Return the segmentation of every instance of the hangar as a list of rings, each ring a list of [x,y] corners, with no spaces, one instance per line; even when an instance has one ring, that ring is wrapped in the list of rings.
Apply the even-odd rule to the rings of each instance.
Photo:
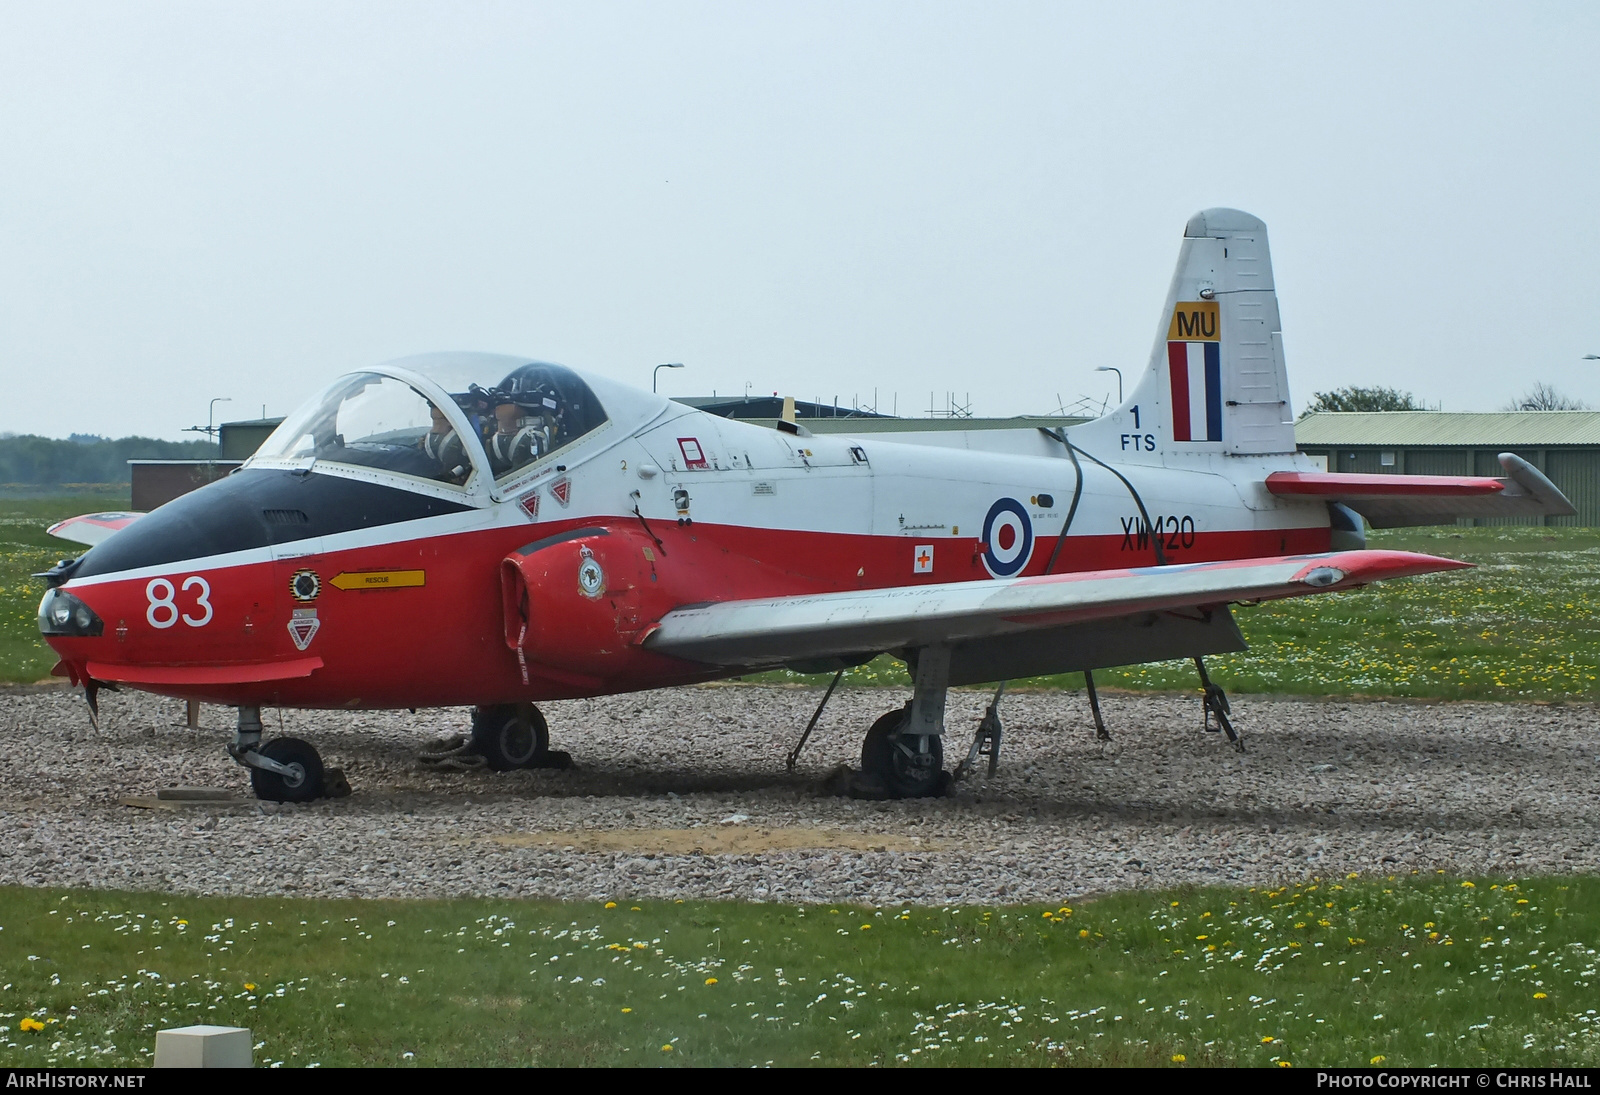
[[[1501,476],[1497,454],[1510,451],[1534,464],[1568,497],[1578,512],[1570,516],[1505,519],[1472,519],[1461,522],[1479,525],[1539,524],[1600,527],[1600,411],[1441,412],[1437,411],[1400,411],[1392,412],[1324,412],[1307,415],[1295,425],[1299,450],[1323,462],[1328,471],[1370,473]]]

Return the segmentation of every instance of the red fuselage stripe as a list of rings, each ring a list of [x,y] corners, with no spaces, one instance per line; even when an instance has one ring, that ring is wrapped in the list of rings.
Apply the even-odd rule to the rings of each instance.
[[[660,656],[635,644],[656,617],[682,604],[989,579],[976,537],[935,538],[931,572],[915,571],[919,537],[846,535],[704,524],[659,527],[648,565],[637,545],[627,557],[646,569],[634,595],[620,581],[600,598],[579,603],[602,613],[612,630],[603,665],[541,666],[530,658],[525,686],[514,642],[506,638],[500,562],[531,540],[586,526],[608,525],[616,535],[595,543],[598,557],[622,548],[638,521],[588,518],[497,528],[212,570],[173,563],[170,573],[179,620],[164,628],[152,627],[148,579],[108,580],[74,589],[105,622],[103,636],[48,639],[58,653],[78,668],[90,662],[123,667],[116,674],[148,690],[230,704],[381,708],[444,706],[562,698],[668,686],[722,676],[724,671]],[[1177,531],[1071,536],[1059,555],[1057,572],[1121,569],[1154,565],[1153,537],[1159,534],[1169,560],[1178,563],[1314,553],[1328,549],[1328,528],[1183,533]],[[330,580],[342,572],[424,571],[424,584],[386,589],[337,588]],[[251,682],[228,678],[249,664],[289,663],[317,656],[325,664],[307,677]],[[529,621],[548,644],[572,646],[579,623],[535,611]],[[1023,576],[1041,575],[1057,539],[1041,529]],[[305,569],[321,578],[321,588],[309,603],[294,599],[290,578]],[[201,627],[183,621],[203,617],[196,589],[182,586],[192,573],[207,577],[212,617]],[[290,622],[314,610],[319,625],[306,650],[296,650]],[[202,657],[219,670],[209,679],[192,664]],[[575,563],[557,585],[577,589]],[[163,678],[162,667],[191,666]],[[172,612],[163,608],[152,614],[163,622]],[[607,558],[608,576],[621,571]]]

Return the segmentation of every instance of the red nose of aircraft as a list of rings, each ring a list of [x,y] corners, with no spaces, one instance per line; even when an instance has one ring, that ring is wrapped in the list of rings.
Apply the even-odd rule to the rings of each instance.
[[[244,470],[174,500],[45,575],[49,587],[39,607],[39,630],[64,663],[56,670],[80,682],[126,682],[149,690],[231,703],[271,702],[285,682],[305,677],[322,666],[322,647],[313,642],[331,610],[317,556],[324,537],[464,510],[460,504],[352,479],[277,470]]]

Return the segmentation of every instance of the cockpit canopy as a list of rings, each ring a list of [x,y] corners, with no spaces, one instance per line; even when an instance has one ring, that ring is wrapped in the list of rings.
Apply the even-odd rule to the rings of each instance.
[[[435,369],[408,379],[411,370],[359,372],[339,378],[322,395],[285,420],[256,454],[260,461],[299,461],[373,470],[464,489],[478,471],[501,483],[510,483],[524,471],[606,424],[609,416],[585,380],[565,366],[532,361],[480,377],[469,368]],[[462,355],[479,369],[491,362],[503,369],[507,359]],[[437,383],[438,392],[426,394]]]

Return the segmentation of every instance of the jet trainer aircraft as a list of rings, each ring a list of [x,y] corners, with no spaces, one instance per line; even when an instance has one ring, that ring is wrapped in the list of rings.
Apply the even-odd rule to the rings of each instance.
[[[95,546],[49,571],[38,621],[65,674],[88,694],[117,685],[238,708],[238,735],[229,748],[264,799],[307,800],[323,793],[323,766],[313,746],[292,737],[262,741],[261,707],[354,708],[472,707],[473,743],[495,769],[549,764],[548,729],[535,703],[705,681],[772,667],[837,671],[888,651],[911,667],[915,697],[866,730],[862,770],[892,796],[935,794],[945,783],[941,743],[948,686],[1178,658],[1195,658],[1209,715],[1233,738],[1225,697],[1205,676],[1203,655],[1245,649],[1229,604],[1328,592],[1466,565],[1441,558],[1365,547],[1363,528],[1574,511],[1559,491],[1525,460],[1502,454],[1505,479],[1325,473],[1296,451],[1279,318],[1264,223],[1238,210],[1210,209],[1189,220],[1148,367],[1113,413],[1072,428],[821,437],[790,421],[775,429],[721,418],[560,365],[487,354],[434,354],[392,361],[340,377],[287,420],[239,471],[137,519],[123,513],[64,522],[57,533]]]

